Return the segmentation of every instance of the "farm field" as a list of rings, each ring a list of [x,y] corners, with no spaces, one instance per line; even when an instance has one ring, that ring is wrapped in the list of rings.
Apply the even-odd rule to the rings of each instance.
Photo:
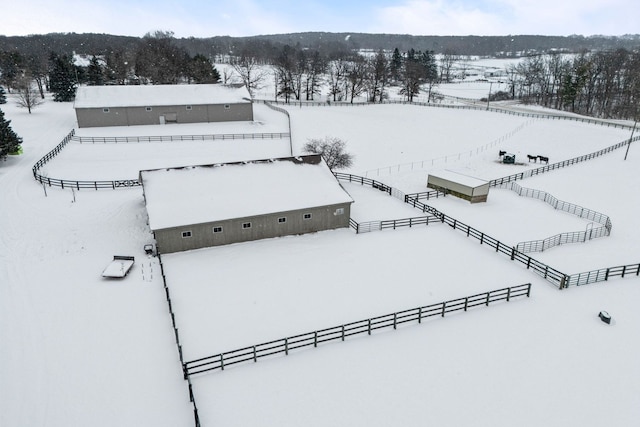
[[[562,426],[633,425],[640,418],[639,315],[634,305],[640,298],[640,278],[632,277],[560,291],[530,271],[442,224],[356,235],[351,228],[162,256],[186,360],[308,331],[531,281],[532,296],[365,337],[194,377],[192,381],[202,426],[384,426],[395,424]],[[24,154],[0,163],[0,253],[1,425],[102,426],[125,425],[193,425],[193,415],[182,373],[156,258],[145,256],[143,246],[151,241],[141,188],[104,191],[43,188],[33,180],[30,168],[75,126],[72,105],[47,102],[30,115],[8,103],[3,110],[24,142]],[[363,107],[289,107],[295,155],[308,139],[330,135],[345,139],[356,163],[347,172],[371,177],[407,192],[424,191],[429,170],[451,169],[488,180],[540,166],[523,160],[512,166],[498,163],[497,151],[505,149],[526,160],[526,154],[545,154],[554,162],[597,151],[629,138],[630,131],[569,121],[539,119],[481,111],[387,105]],[[626,162],[623,149],[583,163],[521,181],[521,185],[546,191],[559,198],[609,215],[613,224],[612,235],[581,244],[565,245],[532,256],[567,273],[640,262],[639,194],[640,152],[632,145]],[[288,140],[252,144],[213,141],[205,143],[69,145],[43,169],[50,177],[72,179],[135,178],[138,169],[288,155]],[[434,207],[510,244],[586,228],[585,221],[506,190],[492,189],[487,203],[475,205],[450,197],[429,201]],[[419,216],[423,213],[368,187],[342,183],[355,200],[352,215],[358,222]],[[104,281],[99,275],[114,254],[136,256],[136,265],[124,281]],[[259,128],[281,129],[281,116],[266,116]],[[612,325],[603,324],[596,315],[606,309],[613,317]],[[186,134],[210,133],[191,127]]]

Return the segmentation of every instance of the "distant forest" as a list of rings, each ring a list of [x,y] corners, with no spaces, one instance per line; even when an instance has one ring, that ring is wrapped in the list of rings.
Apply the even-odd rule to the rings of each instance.
[[[66,33],[12,37],[0,36],[0,92],[15,92],[23,106],[31,111],[45,96],[45,92],[52,92],[56,101],[72,101],[78,85],[102,85],[204,83],[244,84],[252,96],[263,86],[265,78],[276,79],[275,98],[288,102],[323,100],[338,102],[353,102],[364,97],[369,102],[383,102],[388,99],[391,87],[411,103],[418,94],[427,93],[428,102],[437,102],[442,98],[437,91],[438,84],[464,79],[469,57],[525,58],[498,73],[497,78],[508,84],[508,91],[492,93],[491,100],[515,99],[588,115],[610,118],[638,118],[640,106],[640,35],[614,36],[547,36],[525,35],[501,36],[417,36],[408,35],[316,32],[245,37],[177,38],[169,31],[158,31],[141,37]],[[231,64],[219,72],[215,63]],[[320,87],[328,87],[328,93],[323,93]]]
[[[532,35],[484,36],[420,36],[388,34],[307,32],[302,33],[267,35],[244,37],[219,36],[208,38],[176,38],[175,42],[192,56],[199,54],[212,58],[241,51],[255,51],[266,56],[278,51],[285,45],[305,49],[317,50],[329,53],[362,49],[373,50],[383,49],[391,51],[397,47],[401,52],[411,49],[441,53],[452,53],[457,55],[502,56],[520,56],[534,53],[598,51],[620,49],[635,50],[640,48],[640,34],[621,36],[554,36]],[[54,33],[43,35],[17,36],[0,36],[0,51],[19,51],[23,56],[40,55],[75,53],[93,55],[103,55],[115,50],[134,51],[142,38],[101,34]]]

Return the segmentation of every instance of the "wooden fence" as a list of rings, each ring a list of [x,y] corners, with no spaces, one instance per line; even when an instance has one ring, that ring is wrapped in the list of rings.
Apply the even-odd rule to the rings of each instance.
[[[248,139],[279,139],[291,137],[289,133],[252,133],[248,134],[243,133],[239,134],[221,134],[199,135],[176,135],[154,136],[125,136],[105,137],[73,136],[72,140],[81,144],[86,143],[94,144],[99,143],[105,144],[110,143],[135,143],[158,142],[185,141],[204,141],[225,140]]]
[[[498,253],[508,256],[511,260],[520,262],[521,263],[549,282],[561,289],[565,288],[568,279],[567,275],[543,263],[538,261],[519,251],[515,247],[511,247],[484,233],[445,214],[430,206],[423,203],[418,200],[407,195],[406,202],[416,208],[429,213],[454,229],[463,232],[469,237],[477,239],[481,244],[485,244],[494,249]]]
[[[263,343],[190,361],[183,364],[185,378],[206,372],[225,369],[231,366],[247,363],[254,363],[263,358],[280,354],[289,355],[290,352],[307,347],[316,347],[321,344],[336,341],[344,341],[350,337],[360,335],[370,335],[375,331],[394,329],[403,324],[410,323],[420,323],[424,320],[433,317],[443,317],[448,314],[461,311],[465,312],[472,308],[482,306],[488,306],[499,301],[509,301],[514,298],[526,296],[530,296],[532,284],[528,283],[443,302],[401,311],[302,334]]]
[[[176,322],[169,290],[167,283],[161,256],[161,254],[157,253],[159,263],[163,282],[166,299],[172,323],[174,334],[176,344],[181,365],[184,366],[184,362],[182,348],[179,337],[179,333]],[[201,427],[195,397],[191,380],[188,376],[183,377],[187,381],[188,387],[188,393],[191,404],[192,403],[194,414],[194,419],[195,427]]]
[[[490,181],[490,186],[495,187],[513,181],[521,180],[530,177],[585,161],[590,160],[626,146],[632,142],[640,140],[640,136],[633,137],[634,138],[620,142],[604,149],[585,155],[559,162],[532,169],[519,173],[496,179]]]

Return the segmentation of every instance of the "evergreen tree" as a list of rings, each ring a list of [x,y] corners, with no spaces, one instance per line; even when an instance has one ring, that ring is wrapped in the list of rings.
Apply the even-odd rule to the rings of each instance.
[[[9,154],[17,152],[20,150],[22,142],[22,138],[18,137],[16,133],[11,129],[10,124],[10,120],[5,120],[4,114],[2,110],[0,110],[0,159],[4,158]]]
[[[403,58],[398,48],[395,48],[393,52],[389,66],[390,73],[392,81],[397,81],[400,79],[402,70],[403,62]]]
[[[220,79],[220,74],[208,58],[201,54],[196,54],[190,61],[188,69],[188,76],[189,80],[197,84],[210,84],[219,83]]]
[[[7,102],[6,98],[6,94],[5,90],[1,85],[0,87],[0,104],[4,104]]]
[[[54,101],[59,102],[70,102],[75,98],[76,86],[76,71],[70,55],[60,55],[52,53],[50,57],[50,66],[49,75],[50,89],[54,96]]]
[[[103,66],[100,59],[93,55],[91,59],[87,68],[86,75],[86,80],[88,85],[93,86],[99,86],[104,85],[105,81],[104,75]]]

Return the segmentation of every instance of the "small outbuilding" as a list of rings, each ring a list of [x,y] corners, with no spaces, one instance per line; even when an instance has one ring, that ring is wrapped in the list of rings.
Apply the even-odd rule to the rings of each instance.
[[[177,123],[190,123],[240,121],[253,121],[253,106],[247,87],[228,86],[217,84],[194,84],[192,85],[134,85],[100,86],[82,86],[77,89],[74,105],[79,128],[92,127],[146,125]]]
[[[344,227],[349,227],[350,207],[353,200],[336,179],[320,155],[303,156],[243,162],[140,171],[140,177],[150,226],[156,241],[156,250],[162,254],[267,238],[308,233]]]
[[[471,203],[486,202],[490,186],[488,181],[483,180],[452,171],[448,170],[443,170],[429,174],[427,182],[427,187],[448,193],[455,196],[470,201]]]

